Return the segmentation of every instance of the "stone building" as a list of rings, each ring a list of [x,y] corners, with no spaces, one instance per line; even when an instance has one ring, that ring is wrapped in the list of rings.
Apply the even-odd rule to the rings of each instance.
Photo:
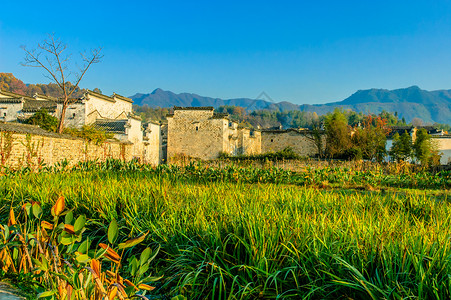
[[[128,143],[132,145],[131,150],[133,156],[141,159],[145,162],[155,164],[159,164],[161,160],[161,137],[159,125],[155,123],[150,123],[143,126],[140,117],[133,114],[132,107],[133,102],[130,98],[124,97],[114,93],[111,97],[88,90],[81,98],[75,99],[67,106],[64,123],[66,127],[81,128],[86,125],[90,125],[96,128],[101,129],[114,134],[114,138],[123,143]],[[0,121],[9,122],[23,121],[31,116],[40,109],[44,108],[51,114],[56,117],[60,118],[62,109],[62,102],[55,98],[37,94],[31,97],[3,91],[0,91]]]
[[[287,130],[279,129],[261,130],[261,149],[262,153],[274,152],[281,151],[289,147],[297,154],[305,157],[310,156],[314,156],[318,154],[318,148],[314,140],[314,136],[312,130],[286,129]],[[326,138],[324,134],[321,134],[323,151],[324,151],[326,144]]]
[[[261,153],[261,133],[258,131],[253,131],[243,128],[238,128],[238,124],[229,120],[229,114],[215,113],[213,107],[174,107],[174,113],[167,116],[168,123],[167,134],[167,157],[169,162],[174,161],[179,156],[186,156],[206,160],[215,159],[222,153],[233,155],[245,154],[246,155]]]

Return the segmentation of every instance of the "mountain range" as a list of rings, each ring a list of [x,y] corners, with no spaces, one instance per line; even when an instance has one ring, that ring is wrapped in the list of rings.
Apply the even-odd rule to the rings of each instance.
[[[325,114],[332,111],[336,108],[351,109],[358,112],[369,113],[379,113],[384,110],[390,112],[397,112],[400,118],[404,117],[408,123],[414,118],[419,118],[428,123],[444,123],[451,124],[451,90],[441,90],[429,91],[421,89],[417,86],[392,90],[382,89],[376,89],[360,90],[345,99],[341,101],[315,105],[305,104],[299,105],[284,101],[282,102],[276,102],[260,99],[241,98],[231,99],[225,99],[206,97],[190,93],[182,93],[178,94],[160,89],[156,89],[152,93],[148,94],[137,93],[131,97],[137,105],[146,105],[153,107],[192,106],[196,107],[203,106],[212,106],[216,108],[220,106],[227,105],[244,107],[249,111],[265,109],[284,111],[291,110],[295,110],[315,112],[320,115]]]

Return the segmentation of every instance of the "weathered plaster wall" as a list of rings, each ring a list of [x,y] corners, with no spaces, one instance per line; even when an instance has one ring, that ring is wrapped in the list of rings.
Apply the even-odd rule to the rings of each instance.
[[[441,161],[441,164],[446,164],[450,162],[451,162],[451,136],[440,136],[436,137],[434,137],[431,139],[437,143],[438,150],[442,153]]]
[[[153,165],[159,165],[162,160],[162,156],[161,147],[162,143],[161,134],[161,129],[159,124],[148,123],[145,131],[144,142],[143,140],[144,148],[144,162],[149,163]]]
[[[66,110],[65,119],[64,123],[66,127],[82,128],[85,125],[90,124],[92,123],[86,123],[86,117],[85,119],[86,112],[84,103],[73,103],[68,106]],[[62,110],[62,104],[58,104],[57,107],[57,117],[60,118]]]
[[[125,111],[125,114],[132,112],[132,103],[129,102],[116,100],[111,99],[111,101],[92,95],[89,95],[86,101],[86,112],[85,110],[86,117],[95,111],[99,112],[99,118],[115,119],[121,116]]]
[[[318,154],[317,148],[314,142],[307,137],[307,133],[301,133],[291,130],[278,132],[276,131],[263,131],[261,134],[261,145],[262,153],[282,151],[284,148],[291,147],[298,155],[305,156],[313,156]],[[325,136],[322,144],[325,146]]]
[[[0,103],[0,121],[10,122],[12,121],[16,121],[18,116],[19,116],[21,111],[23,107],[23,103]]]

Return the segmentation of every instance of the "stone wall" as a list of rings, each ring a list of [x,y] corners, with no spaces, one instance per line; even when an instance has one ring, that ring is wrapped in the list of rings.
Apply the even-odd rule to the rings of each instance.
[[[261,132],[259,131],[252,131],[248,129],[244,128],[240,129],[239,128],[240,143],[239,145],[241,154],[248,155],[253,155],[262,153]]]
[[[304,132],[295,130],[273,130],[269,131],[262,131],[261,136],[261,148],[262,153],[273,152],[281,151],[288,147],[292,148],[298,155],[303,156],[315,156],[318,152],[317,148],[314,142],[310,139],[311,135],[308,131]],[[325,135],[323,138],[323,147],[325,147]]]
[[[177,156],[186,156],[208,160],[217,158],[220,153],[224,151],[228,141],[227,131],[228,123],[227,119],[217,118],[213,118],[213,108],[203,110],[199,109],[185,110],[175,110],[173,116],[168,116],[167,158],[169,162],[173,161]]]
[[[133,152],[132,145],[116,142],[105,142],[99,145],[89,142],[85,140],[46,132],[33,126],[21,125],[14,125],[14,131],[25,131],[21,133],[10,131],[6,131],[3,127],[12,126],[3,124],[0,127],[0,164],[15,168],[23,166],[36,166],[43,163],[47,165],[52,165],[66,159],[72,164],[82,161],[98,160],[103,161],[109,158],[118,159],[129,161],[136,157]],[[31,132],[36,131],[36,133],[24,133],[27,131]],[[142,156],[137,158],[143,160]]]

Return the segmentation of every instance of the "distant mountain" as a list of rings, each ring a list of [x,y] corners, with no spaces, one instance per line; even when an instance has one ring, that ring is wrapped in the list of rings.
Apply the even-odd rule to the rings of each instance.
[[[240,106],[252,110],[265,109],[273,103],[262,100],[258,100],[246,98],[241,98],[224,100],[219,98],[204,97],[196,94],[184,93],[176,94],[170,91],[164,91],[158,88],[149,94],[141,94],[139,93],[131,96],[135,104],[140,105],[148,105],[151,107],[167,107],[178,106],[187,107],[191,106],[195,107],[206,106],[212,106],[216,108],[223,105]]]
[[[245,107],[249,111],[253,110],[266,109],[283,111],[292,110],[311,111],[321,115],[332,111],[337,107],[344,109],[351,109],[358,112],[369,113],[379,113],[383,110],[391,112],[397,112],[400,118],[404,117],[408,123],[414,118],[420,118],[425,122],[434,122],[451,124],[451,90],[426,91],[421,89],[417,86],[394,90],[378,89],[360,90],[342,101],[319,105],[308,105],[310,104],[299,105],[288,102],[281,102],[275,103],[259,99],[240,98],[223,100],[219,98],[204,97],[196,94],[184,93],[178,94],[168,91],[164,91],[158,88],[149,94],[137,94],[131,97],[137,105],[147,105],[153,107],[192,106],[198,107],[201,106],[212,106],[216,108],[223,105],[229,105]]]

